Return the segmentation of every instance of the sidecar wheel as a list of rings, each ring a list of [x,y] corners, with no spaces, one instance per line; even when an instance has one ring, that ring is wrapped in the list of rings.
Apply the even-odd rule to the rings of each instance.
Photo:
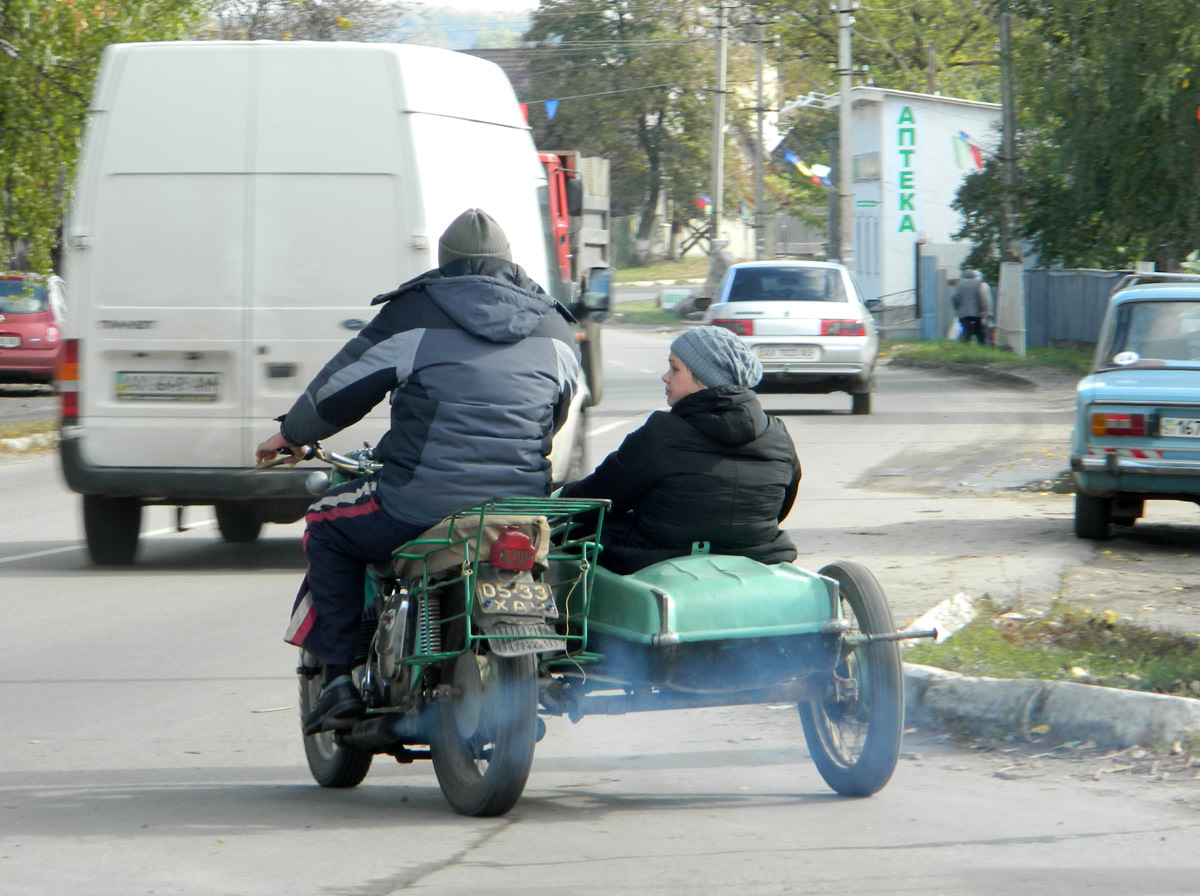
[[[362,749],[339,744],[333,731],[304,737],[304,748],[310,771],[315,781],[323,787],[334,788],[352,788],[363,781],[372,764],[373,754]],[[322,676],[316,675],[311,678],[301,675],[299,679],[299,703],[301,726],[315,703],[321,690]],[[315,656],[301,651],[301,666],[318,665]]]
[[[439,784],[447,801],[460,814],[478,817],[503,815],[513,807],[523,792],[531,768],[537,732],[537,697],[536,658],[532,655],[509,657],[466,651],[453,664],[454,695],[435,704],[436,713],[431,731],[431,758]]]
[[[893,641],[863,645],[853,649],[837,666],[834,674],[847,682],[845,699],[838,700],[832,686],[821,698],[799,703],[799,713],[810,754],[821,776],[832,789],[844,796],[868,796],[882,789],[891,777],[898,759],[903,723],[903,689],[902,670],[898,644]],[[841,562],[825,566],[819,573],[838,581],[843,614],[851,623],[851,633],[871,634],[895,631],[894,623],[882,589],[869,570],[857,563]]]

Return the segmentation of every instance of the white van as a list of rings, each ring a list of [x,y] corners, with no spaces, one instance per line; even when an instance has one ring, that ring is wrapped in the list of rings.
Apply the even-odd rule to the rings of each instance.
[[[511,86],[498,65],[464,54],[415,46],[294,42],[177,42],[112,45],[102,58],[70,216],[66,275],[73,297],[66,324],[67,362],[63,370],[62,466],[68,486],[83,495],[84,529],[93,562],[108,565],[133,562],[144,505],[214,505],[219,529],[226,541],[252,542],[266,523],[300,519],[311,498],[303,486],[308,470],[252,471],[253,450],[334,352],[373,316],[370,299],[435,266],[437,239],[448,224],[466,207],[483,207],[502,223],[517,263],[543,286],[550,281],[543,205],[546,177]],[[568,479],[568,460],[582,458],[583,418],[579,411],[555,440],[555,481]],[[386,406],[329,446],[343,451],[378,439],[388,427]]]

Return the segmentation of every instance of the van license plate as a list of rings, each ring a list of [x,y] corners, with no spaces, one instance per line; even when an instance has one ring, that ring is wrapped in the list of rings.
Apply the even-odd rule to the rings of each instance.
[[[501,583],[493,582],[477,582],[475,592],[477,605],[483,613],[558,618],[558,611],[554,601],[553,592],[547,584],[540,582]]]
[[[220,374],[215,372],[179,372],[121,371],[116,374],[115,395],[118,400],[129,401],[181,401],[214,402],[218,400],[220,391]]]
[[[21,340],[19,336],[4,336],[0,338],[0,348],[19,348],[21,344]]]
[[[814,346],[764,346],[759,348],[758,355],[761,360],[817,360],[819,356],[819,349]]]
[[[1160,436],[1170,436],[1200,438],[1200,419],[1192,418],[1162,417],[1160,423]]]

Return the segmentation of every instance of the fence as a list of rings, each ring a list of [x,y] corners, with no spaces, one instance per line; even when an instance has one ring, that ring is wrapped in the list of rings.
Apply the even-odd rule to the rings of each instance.
[[[1038,270],[1026,271],[1024,277],[1026,344],[1031,347],[1046,347],[1057,343],[1096,344],[1112,290],[1125,272],[1089,270]]]

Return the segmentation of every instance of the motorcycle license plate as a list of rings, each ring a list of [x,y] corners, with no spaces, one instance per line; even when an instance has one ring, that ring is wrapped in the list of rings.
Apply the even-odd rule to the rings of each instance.
[[[501,583],[497,582],[479,581],[475,587],[476,605],[484,614],[497,614],[523,616],[536,616],[546,618],[557,618],[559,614],[555,604],[553,592],[547,584],[540,582]]]

